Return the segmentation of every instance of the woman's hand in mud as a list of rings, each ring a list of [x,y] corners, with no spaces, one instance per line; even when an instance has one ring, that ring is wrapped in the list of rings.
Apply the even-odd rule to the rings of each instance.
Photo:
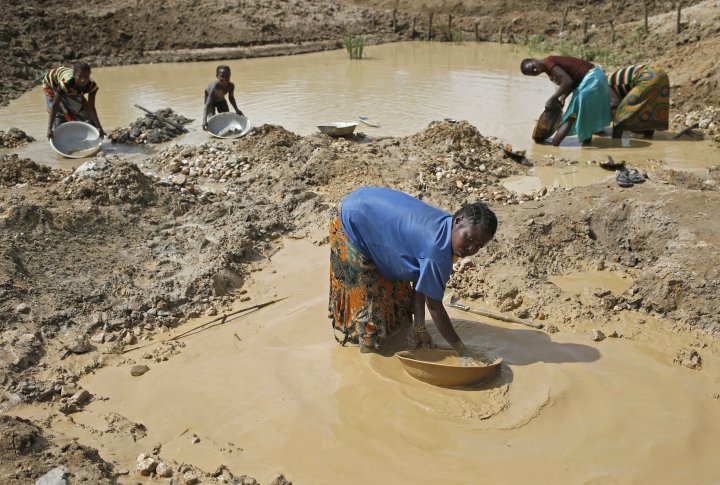
[[[204,122],[202,125],[202,127],[203,131],[207,131],[208,130],[208,126],[207,122]]]
[[[241,110],[237,110],[236,113],[241,116],[244,116],[243,112]]]
[[[49,128],[47,132],[47,137],[49,140],[53,138],[53,129],[51,128]]]
[[[107,136],[105,132],[102,128],[99,128],[99,134],[101,138],[105,138]]]

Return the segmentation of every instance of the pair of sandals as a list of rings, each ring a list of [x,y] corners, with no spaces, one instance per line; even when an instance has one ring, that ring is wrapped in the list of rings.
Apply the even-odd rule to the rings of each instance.
[[[629,170],[626,168],[621,169],[616,178],[618,185],[623,188],[628,188],[633,186],[637,184],[645,182],[645,178],[638,170],[634,169]]]

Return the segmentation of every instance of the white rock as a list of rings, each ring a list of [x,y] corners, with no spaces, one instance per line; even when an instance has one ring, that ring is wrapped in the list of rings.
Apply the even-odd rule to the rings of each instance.
[[[157,476],[162,477],[170,477],[173,475],[173,471],[171,467],[167,464],[164,462],[160,461],[157,465],[156,470],[155,469]]]
[[[65,467],[61,466],[53,469],[38,479],[35,483],[35,485],[67,485],[66,475],[67,471]]]
[[[138,458],[136,468],[139,473],[144,476],[148,476],[152,474],[156,469],[158,464],[155,459],[144,454],[141,454]]]

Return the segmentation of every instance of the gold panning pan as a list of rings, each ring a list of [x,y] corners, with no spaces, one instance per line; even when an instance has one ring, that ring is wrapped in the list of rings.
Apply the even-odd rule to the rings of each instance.
[[[418,349],[410,351],[402,351],[395,354],[403,365],[405,370],[411,377],[436,386],[449,387],[465,386],[479,383],[495,375],[502,361],[501,357],[489,364],[465,367],[461,365],[458,355],[454,350],[432,349]]]
[[[541,142],[553,135],[557,130],[561,122],[563,114],[562,109],[553,109],[551,110],[545,109],[537,121],[532,134],[532,138],[537,142]]]

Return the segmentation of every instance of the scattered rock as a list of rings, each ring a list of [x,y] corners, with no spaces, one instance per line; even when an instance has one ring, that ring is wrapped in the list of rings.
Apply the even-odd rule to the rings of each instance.
[[[83,389],[74,394],[69,401],[77,405],[77,406],[81,406],[87,403],[92,397],[92,396],[87,390]]]
[[[166,142],[188,131],[182,125],[192,122],[192,120],[176,113],[171,108],[166,108],[155,111],[152,116],[147,115],[134,121],[130,126],[118,128],[112,131],[109,136],[110,140],[114,143],[137,144],[153,144]],[[167,120],[167,122],[161,120]]]
[[[66,479],[67,473],[67,469],[62,466],[55,468],[51,470],[36,481],[34,485],[69,485]]]
[[[696,370],[701,368],[702,363],[702,359],[698,352],[694,349],[690,349],[682,348],[678,352],[676,356],[673,360],[673,362],[682,366],[692,369]]]
[[[144,374],[150,370],[150,368],[146,365],[142,364],[132,365],[130,372],[131,376],[140,376]]]
[[[155,472],[156,472],[157,476],[162,477],[166,477],[164,478],[170,477],[173,475],[173,471],[171,467],[169,465],[162,461],[160,461],[157,465]]]
[[[607,337],[606,336],[601,330],[595,329],[587,336],[592,340],[598,342],[603,340]]]
[[[183,477],[184,483],[188,485],[192,485],[196,484],[200,482],[200,478],[198,476],[194,471],[190,470],[183,473]]]
[[[143,453],[138,456],[137,461],[136,469],[141,475],[146,476],[150,476],[156,469],[159,463],[153,458]]]
[[[31,309],[26,303],[21,303],[15,308],[15,312],[19,314],[26,314],[30,313]]]
[[[77,354],[81,354],[86,353],[92,350],[93,348],[87,336],[81,335],[67,345],[66,348],[68,351]]]
[[[0,148],[16,148],[31,142],[35,141],[35,139],[27,134],[23,131],[17,128],[12,127],[5,131],[0,130]]]

